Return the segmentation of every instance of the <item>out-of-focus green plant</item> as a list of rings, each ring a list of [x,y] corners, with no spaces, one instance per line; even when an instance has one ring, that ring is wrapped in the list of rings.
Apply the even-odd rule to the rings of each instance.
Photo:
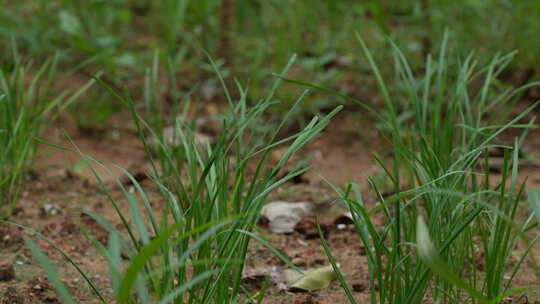
[[[22,58],[14,50],[13,61],[15,66],[8,68],[0,67],[0,213],[0,217],[9,216],[16,200],[20,192],[23,178],[33,160],[37,144],[36,139],[48,125],[49,120],[75,101],[93,82],[93,80],[76,92],[63,91],[59,93],[55,91],[57,78],[58,56],[53,57],[36,69],[31,63],[23,62]]]

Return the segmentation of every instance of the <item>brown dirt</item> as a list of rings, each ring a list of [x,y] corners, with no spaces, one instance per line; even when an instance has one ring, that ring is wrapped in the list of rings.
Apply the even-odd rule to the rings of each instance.
[[[32,228],[49,238],[87,271],[113,304],[106,263],[87,238],[82,227],[86,227],[101,242],[107,242],[107,232],[80,211],[82,207],[91,210],[119,225],[114,211],[102,193],[96,180],[88,168],[80,167],[81,157],[76,153],[42,146],[33,174],[29,177],[12,221]],[[359,183],[363,190],[367,189],[365,177],[381,173],[372,160],[370,152],[383,150],[384,146],[375,133],[375,128],[365,118],[358,122],[360,113],[340,113],[323,135],[310,144],[304,156],[311,155],[313,169],[303,177],[278,189],[272,197],[290,200],[320,199],[321,194],[326,197],[335,196],[322,177],[339,187],[351,182]],[[31,237],[52,259],[59,268],[62,277],[80,303],[98,303],[83,280],[50,244],[36,238],[32,233],[10,225],[0,226],[0,263],[13,263],[15,270],[15,280],[0,281],[0,303],[60,303],[56,295],[24,243],[23,237]],[[130,169],[131,173],[145,172],[147,164],[143,149],[130,125],[123,123],[129,121],[124,114],[120,114],[119,119],[113,120],[111,127],[97,136],[80,133],[75,129],[62,130],[57,128],[46,137],[48,141],[69,147],[73,147],[64,136],[66,132],[82,152],[108,164],[115,164]],[[327,230],[327,239],[359,304],[369,302],[369,283],[364,247],[351,227],[341,230],[337,229],[334,221],[336,214],[328,213],[318,216]],[[303,223],[305,230],[289,235],[279,235],[265,234],[269,242],[302,268],[311,268],[329,264],[317,238],[306,238],[307,230],[313,229],[313,218],[305,218]],[[264,303],[332,304],[348,302],[338,282],[334,280],[328,288],[313,293],[283,293],[270,288]],[[248,254],[247,267],[257,267],[283,265],[281,261],[261,245],[253,241]],[[524,266],[524,270],[517,280],[517,285],[524,286],[538,283],[530,267]],[[106,170],[98,169],[98,173],[112,190],[113,197],[122,198],[122,193],[114,184],[114,178],[106,174]],[[531,176],[529,186],[540,187],[540,176],[535,168],[524,168],[521,174]],[[530,153],[540,153],[540,133],[536,132],[530,136]],[[54,214],[43,214],[42,209],[46,204],[53,205],[60,210]],[[121,172],[117,169],[111,169],[115,175]],[[144,187],[153,192],[150,184]]]

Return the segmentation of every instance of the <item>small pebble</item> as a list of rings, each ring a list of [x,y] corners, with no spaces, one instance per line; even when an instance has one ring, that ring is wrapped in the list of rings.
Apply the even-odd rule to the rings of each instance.
[[[56,215],[60,213],[61,212],[61,208],[53,204],[44,204],[40,211],[41,215],[43,216],[52,215]]]
[[[115,130],[112,130],[111,134],[110,134],[112,139],[115,140],[119,140],[120,138],[120,133],[117,129],[113,129]]]

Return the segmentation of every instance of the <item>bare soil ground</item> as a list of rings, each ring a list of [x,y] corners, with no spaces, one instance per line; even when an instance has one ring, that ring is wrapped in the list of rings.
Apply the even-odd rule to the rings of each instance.
[[[49,238],[72,257],[97,283],[114,304],[109,283],[106,263],[85,235],[86,229],[103,242],[107,242],[107,232],[95,222],[81,213],[81,208],[89,209],[105,217],[121,227],[113,209],[103,194],[90,170],[78,167],[81,158],[75,153],[42,145],[35,168],[27,180],[24,193],[19,201],[12,221],[32,228]],[[312,200],[325,196],[330,198],[334,195],[322,177],[339,186],[352,182],[359,183],[363,191],[367,190],[366,176],[380,173],[370,155],[372,151],[384,152],[384,145],[376,133],[374,126],[362,119],[359,113],[344,112],[339,115],[321,137],[310,144],[304,155],[313,155],[312,170],[294,183],[288,183],[273,194],[272,198],[291,201]],[[30,233],[13,226],[1,226],[0,231],[0,264],[14,265],[15,277],[0,282],[0,303],[60,303],[51,286],[33,259],[23,240],[24,236],[33,237]],[[146,171],[147,160],[141,145],[131,126],[124,123],[129,120],[124,114],[119,114],[118,119],[113,119],[110,127],[98,134],[83,134],[66,123],[49,133],[47,140],[68,146],[64,134],[68,134],[81,151],[109,164],[116,164],[128,169],[135,174]],[[338,229],[335,222],[337,215],[332,212],[318,215],[326,231],[328,241],[359,303],[369,303],[369,283],[366,260],[363,246],[352,228]],[[329,264],[316,234],[313,216],[304,218],[300,224],[304,229],[289,235],[264,234],[271,244],[280,250],[298,266],[306,269]],[[282,303],[308,304],[313,303],[348,303],[338,282],[334,280],[328,288],[313,293],[284,293],[270,288],[264,302],[273,304]],[[52,246],[43,241],[37,243],[46,251],[58,267],[65,282],[74,293],[80,303],[98,303],[82,279],[68,262],[64,260]],[[258,243],[252,242],[248,256],[247,267],[282,266],[282,262],[269,251]],[[524,265],[516,282],[517,286],[528,286],[537,284],[536,277],[528,265]],[[540,188],[540,170],[534,166],[523,168],[521,176],[529,176],[528,187]],[[532,154],[540,153],[540,132],[534,132],[529,138],[527,147]],[[111,189],[114,197],[122,198],[121,192],[104,170],[98,170],[99,174]],[[151,197],[156,190],[148,180],[142,184]],[[531,298],[514,299],[512,303],[534,303]],[[153,202],[158,209],[161,202],[154,198]]]

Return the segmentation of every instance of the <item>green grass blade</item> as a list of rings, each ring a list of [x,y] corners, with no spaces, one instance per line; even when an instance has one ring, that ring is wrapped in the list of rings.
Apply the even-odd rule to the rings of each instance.
[[[35,242],[28,238],[24,237],[25,242],[27,246],[31,249],[32,253],[43,269],[48,278],[58,294],[60,298],[64,303],[69,304],[76,304],[71,295],[65,284],[62,282],[56,269],[47,257]]]

